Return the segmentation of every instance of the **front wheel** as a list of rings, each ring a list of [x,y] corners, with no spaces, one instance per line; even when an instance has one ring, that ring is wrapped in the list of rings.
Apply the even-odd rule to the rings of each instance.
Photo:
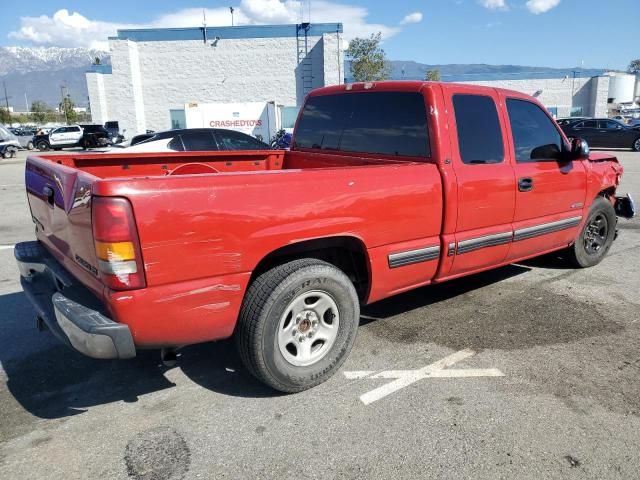
[[[17,148],[13,147],[7,147],[4,153],[3,154],[3,158],[7,159],[14,158],[17,154]]]
[[[640,152],[640,137],[638,137],[634,142],[632,146],[632,151],[639,152]]]
[[[43,141],[41,143],[40,141],[37,145],[38,150],[44,152],[42,151],[47,151],[49,148],[49,144]]]
[[[590,267],[600,263],[609,250],[615,237],[617,219],[614,208],[606,198],[598,197],[592,204],[588,217],[580,233],[573,246],[568,249],[568,260],[577,267],[582,268]]]
[[[343,272],[331,264],[315,259],[300,259],[275,267],[260,275],[250,286],[245,297],[234,336],[243,363],[254,376],[274,389],[289,393],[302,391],[322,383],[333,375],[343,363],[353,346],[359,321],[359,300],[353,284]]]

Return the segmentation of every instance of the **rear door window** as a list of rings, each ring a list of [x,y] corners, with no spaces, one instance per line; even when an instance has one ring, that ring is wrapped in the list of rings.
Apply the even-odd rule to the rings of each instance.
[[[551,160],[555,160],[560,157],[562,150],[562,137],[552,120],[538,105],[525,100],[509,98],[506,103],[513,137],[516,158],[517,162],[525,162]]]
[[[398,156],[425,157],[430,156],[426,109],[422,95],[416,92],[357,92],[359,93],[318,96],[309,98],[302,113],[296,132],[295,143],[296,147]]]
[[[504,160],[504,147],[502,133],[497,110],[494,100],[488,96],[468,94],[455,94],[453,98],[460,156],[463,162],[467,164],[476,164],[499,163]]]
[[[211,131],[188,131],[181,134],[183,144],[185,151],[217,151],[218,149]]]

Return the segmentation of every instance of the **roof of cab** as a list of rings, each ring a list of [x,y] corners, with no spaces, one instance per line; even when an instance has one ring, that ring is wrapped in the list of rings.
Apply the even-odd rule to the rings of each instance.
[[[309,95],[312,96],[334,94],[350,91],[354,92],[368,90],[417,92],[427,85],[440,84],[448,88],[457,87],[482,91],[498,91],[510,96],[523,97],[530,97],[529,95],[513,90],[470,84],[447,82],[441,82],[410,80],[386,80],[384,81],[358,82],[341,84],[318,88],[311,91]]]

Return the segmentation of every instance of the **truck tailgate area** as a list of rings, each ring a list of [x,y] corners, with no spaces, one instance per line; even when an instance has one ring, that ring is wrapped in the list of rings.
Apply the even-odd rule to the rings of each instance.
[[[36,157],[31,157],[27,160],[25,178],[29,204],[38,239],[55,258],[74,276],[98,296],[102,296],[103,286],[98,277],[97,262],[92,234],[91,217],[91,185],[98,179],[91,175],[56,162],[44,160]]]

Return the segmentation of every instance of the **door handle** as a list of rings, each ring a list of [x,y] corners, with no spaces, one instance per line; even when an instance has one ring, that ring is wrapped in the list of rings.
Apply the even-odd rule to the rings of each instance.
[[[47,202],[52,206],[54,202],[54,198],[55,194],[53,188],[49,186],[45,186],[42,191],[43,195],[47,198]]]
[[[518,180],[518,188],[520,192],[527,192],[533,190],[533,179],[529,177],[523,177]]]

